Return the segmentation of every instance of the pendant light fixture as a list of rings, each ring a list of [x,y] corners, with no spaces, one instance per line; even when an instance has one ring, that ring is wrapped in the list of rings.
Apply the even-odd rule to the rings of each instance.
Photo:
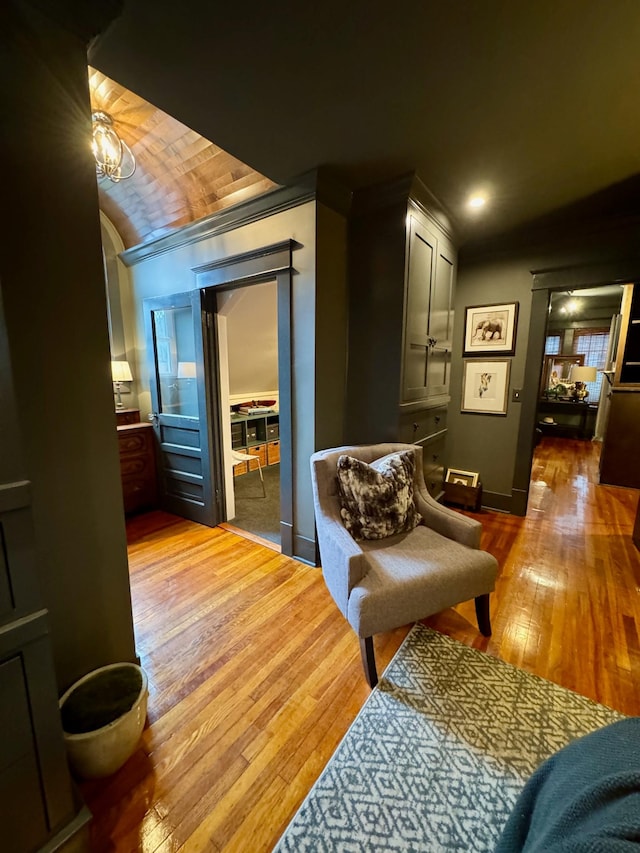
[[[106,177],[115,183],[129,178],[134,174],[136,167],[135,158],[129,146],[118,135],[113,127],[113,121],[110,115],[102,111],[94,111],[92,115],[92,149],[96,162],[96,170],[98,178]]]

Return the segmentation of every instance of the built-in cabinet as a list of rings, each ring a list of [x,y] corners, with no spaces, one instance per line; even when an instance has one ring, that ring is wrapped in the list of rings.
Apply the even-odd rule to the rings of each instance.
[[[452,304],[455,268],[454,249],[442,233],[426,224],[417,211],[410,215],[410,225],[408,233],[406,286],[405,295],[405,330],[402,379],[402,404],[448,395],[451,354],[452,320]]]
[[[613,385],[611,391],[608,417],[601,454],[600,469],[600,482],[604,484],[640,488],[640,302],[640,285],[626,285],[622,306],[622,318]]]
[[[19,437],[2,310],[0,303],[0,432],[8,452],[0,460],[0,812],[2,830],[2,850],[8,853],[60,849],[66,842],[82,844],[79,837],[91,816],[77,801],[72,784],[63,738],[47,613],[38,588],[35,545],[31,508],[31,484],[25,477],[20,460]]]
[[[349,442],[405,441],[423,446],[424,473],[428,488],[434,496],[442,495],[446,458],[447,413],[453,325],[453,305],[457,253],[445,219],[427,189],[412,175],[389,184],[371,188],[355,194],[351,221],[349,355],[347,415],[347,434]]]

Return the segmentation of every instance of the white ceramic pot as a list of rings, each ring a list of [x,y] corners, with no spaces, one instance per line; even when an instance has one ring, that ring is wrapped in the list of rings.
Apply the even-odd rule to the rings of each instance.
[[[127,663],[117,663],[96,669],[74,683],[62,696],[59,703],[61,709],[75,690],[101,673],[118,668],[131,667],[141,674],[141,687],[137,698],[129,710],[107,724],[91,731],[75,734],[64,731],[64,738],[70,763],[76,774],[84,778],[100,778],[110,775],[120,768],[134,752],[140,739],[146,718],[148,691],[148,681],[145,673],[137,664]]]

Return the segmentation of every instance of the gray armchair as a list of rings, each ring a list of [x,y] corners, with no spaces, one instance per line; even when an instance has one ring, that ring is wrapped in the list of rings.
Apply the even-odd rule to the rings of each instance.
[[[317,452],[310,457],[317,531],[323,575],[327,586],[337,605],[360,639],[361,653],[366,677],[371,688],[378,682],[372,636],[418,620],[474,597],[479,628],[483,635],[490,636],[489,594],[494,588],[498,565],[494,556],[480,549],[481,523],[445,507],[435,501],[428,492],[424,481],[421,447],[407,444],[380,444],[369,446],[346,446]],[[413,450],[415,455],[414,503],[423,520],[414,530],[381,539],[355,541],[341,520],[337,475],[337,460],[343,453],[368,463],[400,450]]]

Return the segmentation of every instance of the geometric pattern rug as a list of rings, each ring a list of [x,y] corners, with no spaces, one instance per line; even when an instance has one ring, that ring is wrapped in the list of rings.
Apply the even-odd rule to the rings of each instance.
[[[523,784],[542,761],[575,738],[623,718],[622,714],[416,623],[401,646],[273,851],[279,853],[370,853],[382,851],[482,853],[493,850]]]

